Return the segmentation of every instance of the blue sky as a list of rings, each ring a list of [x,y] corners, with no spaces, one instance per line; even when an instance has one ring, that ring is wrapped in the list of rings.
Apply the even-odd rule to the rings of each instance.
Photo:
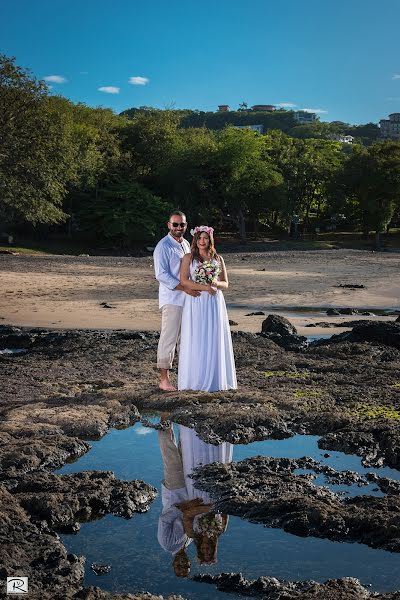
[[[352,123],[377,122],[392,112],[400,112],[400,0],[253,0],[249,2],[241,0],[72,0],[0,0],[1,19],[0,32],[0,53],[15,56],[19,65],[29,68],[40,79],[53,76],[64,78],[64,82],[49,81],[52,91],[89,105],[109,107],[118,112],[131,107],[145,105],[161,108],[170,107],[217,111],[217,104],[228,104],[234,110],[242,100],[250,104],[286,104],[320,111],[321,120],[341,120]]]

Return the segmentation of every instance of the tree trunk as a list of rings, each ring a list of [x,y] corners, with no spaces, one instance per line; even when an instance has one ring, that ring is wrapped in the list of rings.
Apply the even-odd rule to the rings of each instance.
[[[377,231],[375,233],[375,245],[377,250],[380,250],[381,248],[381,244],[380,233],[381,232]]]
[[[246,240],[246,231],[245,220],[244,215],[242,210],[239,210],[237,215],[238,221],[238,225],[240,238],[244,241]]]
[[[258,232],[259,226],[258,228],[259,223],[258,220],[258,216],[255,214],[253,217],[253,228],[255,236],[256,239],[258,236]]]

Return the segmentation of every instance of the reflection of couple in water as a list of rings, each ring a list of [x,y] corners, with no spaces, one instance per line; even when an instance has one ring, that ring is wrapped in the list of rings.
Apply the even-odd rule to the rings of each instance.
[[[198,562],[203,565],[216,563],[217,553],[219,537],[227,529],[228,517],[215,511],[209,495],[205,492],[196,489],[190,475],[197,466],[217,462],[227,463],[232,461],[232,444],[225,442],[217,446],[203,442],[192,429],[179,425],[179,441],[177,445],[172,425],[168,429],[159,431],[159,443],[164,465],[164,479],[162,483],[162,512],[159,519],[158,540],[164,550],[174,555],[173,566],[176,576],[188,577],[191,562],[185,550],[193,540],[196,547]]]
[[[169,379],[176,348],[180,340],[178,375],[178,390],[220,391],[238,389],[229,322],[223,293],[228,287],[228,276],[223,258],[214,247],[214,229],[206,225],[198,226],[191,230],[193,238],[191,246],[184,237],[187,227],[186,216],[182,211],[176,210],[171,213],[167,224],[168,233],[157,245],[154,252],[154,264],[156,277],[159,283],[159,305],[162,321],[157,356],[157,366],[160,370],[160,389],[166,392],[176,391]],[[216,462],[229,463],[232,459],[232,445],[225,442],[217,446],[203,442],[192,429],[179,425],[179,445],[177,445],[172,425],[168,429],[159,431],[159,442],[164,465],[164,479],[162,483],[162,512],[159,519],[158,540],[163,549],[174,555],[173,565],[176,576],[185,577],[189,574],[191,563],[186,553],[187,547],[193,540],[200,564],[212,564],[216,562],[219,537],[227,527],[228,517],[216,512],[208,494],[196,489],[190,476],[197,466]]]

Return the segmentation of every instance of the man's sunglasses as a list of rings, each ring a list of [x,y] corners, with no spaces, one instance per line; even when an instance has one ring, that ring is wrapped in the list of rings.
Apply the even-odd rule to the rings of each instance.
[[[183,228],[187,226],[187,222],[183,223],[170,222],[171,225],[175,228]]]

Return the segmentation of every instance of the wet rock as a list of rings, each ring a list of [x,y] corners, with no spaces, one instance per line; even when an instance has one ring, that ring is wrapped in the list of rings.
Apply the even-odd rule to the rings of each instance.
[[[48,473],[36,473],[17,480],[11,490],[14,497],[29,515],[36,521],[45,521],[51,528],[64,531],[77,531],[81,523],[107,514],[111,514],[129,519],[134,512],[146,512],[157,495],[155,487],[138,480],[128,481],[117,480],[112,472],[106,471],[85,471],[76,474],[60,475]]]
[[[324,321],[313,324],[307,324],[306,327],[313,327],[334,328],[351,328],[356,327],[361,324],[370,323],[375,323],[374,321],[366,320],[356,320],[354,321],[343,321],[339,323],[328,322]],[[369,312],[364,314],[370,314]]]
[[[343,309],[339,309],[339,314],[346,315],[352,315],[359,314],[359,312],[357,309],[349,308],[341,308]]]
[[[313,485],[309,476],[293,475],[295,468],[304,468],[310,459],[289,460],[258,456],[238,462],[224,465],[216,463],[197,468],[193,475],[197,487],[210,493],[220,511],[271,527],[279,527],[294,535],[326,538],[337,541],[354,541],[394,552],[400,552],[400,523],[398,517],[400,506],[400,497],[390,496],[379,498],[368,496],[358,496],[341,501],[338,495],[325,488]]]
[[[257,311],[255,312],[249,313],[244,316],[261,316],[265,315],[265,312],[261,311]]]
[[[232,326],[236,326],[239,324],[236,321],[229,319],[229,325]]]
[[[363,341],[372,342],[394,347],[400,349],[400,325],[395,322],[378,322],[374,323],[368,322],[370,323],[364,323],[358,324],[353,328],[351,340],[356,341]]]
[[[317,327],[328,328],[332,328],[340,326],[334,323],[328,322],[318,322],[314,324],[308,324],[304,326],[307,327]]]
[[[262,322],[262,333],[275,333],[284,336],[292,335],[296,335],[297,331],[295,327],[291,324],[289,320],[279,315],[271,314]]]
[[[332,336],[331,338],[323,340],[316,340],[312,345],[324,345],[334,343],[340,343],[344,341],[349,343],[370,342],[375,344],[379,344],[400,349],[400,323],[394,322],[355,321],[345,326],[353,326],[352,331]]]
[[[328,310],[327,308],[326,314],[329,315],[333,316],[334,315],[340,315],[340,314],[339,310],[331,308],[329,308]]]
[[[83,589],[71,597],[75,600],[185,600],[183,597],[175,595],[164,596],[160,595],[156,595],[146,592],[138,592],[131,594],[113,594],[97,587],[90,587]],[[52,598],[52,600],[64,600],[66,599],[61,597],[59,598]]]
[[[3,590],[4,579],[8,576],[22,575],[29,577],[29,597],[35,598],[52,599],[58,595],[67,597],[66,592],[72,593],[79,589],[83,581],[84,571],[84,558],[68,553],[58,537],[50,530],[45,522],[41,521],[34,523],[30,517],[20,505],[17,498],[0,485],[0,541],[1,555],[0,578]]]
[[[362,462],[365,467],[373,466],[378,467],[385,466],[400,469],[400,448],[399,429],[396,424],[388,423],[382,420],[382,422],[367,424],[358,424],[357,428],[353,427],[345,427],[339,431],[326,434],[319,439],[318,446],[323,449],[340,451],[349,454],[358,454],[362,456]]]
[[[248,444],[254,441],[266,439],[286,439],[293,435],[284,419],[273,409],[257,404],[249,405],[234,402],[224,402],[223,407],[224,418],[220,419],[221,407],[217,405],[209,405],[205,407],[187,407],[181,410],[176,409],[170,417],[175,422],[195,429],[199,437],[207,443],[218,444],[224,441],[232,443]]]
[[[246,580],[241,573],[222,573],[218,575],[204,574],[197,574],[192,578],[197,582],[213,584],[219,591],[250,597],[260,598],[265,600],[365,600],[372,597],[378,600],[398,600],[399,596],[396,592],[379,594],[369,592],[357,579],[348,577],[329,580],[323,583],[318,583],[314,581],[287,581],[267,576],[260,577],[256,580]]]
[[[380,491],[387,494],[400,495],[400,480],[395,480],[380,476],[375,473],[367,473],[366,477],[368,481],[377,483]]]
[[[340,284],[336,287],[342,288],[355,289],[365,289],[365,286],[361,284]]]
[[[261,335],[272,341],[286,350],[297,351],[307,348],[308,343],[306,337],[297,335],[297,329],[291,324],[289,320],[284,317],[277,315],[271,314],[263,321]]]
[[[97,575],[102,575],[110,572],[112,567],[111,566],[106,564],[101,565],[97,563],[92,563],[90,567],[93,572]]]
[[[3,431],[0,431],[0,479],[14,478],[35,471],[40,471],[59,468],[72,458],[77,458],[87,452],[90,447],[88,443],[77,438],[63,435],[61,430],[56,427],[46,431],[46,427],[40,424],[36,427],[33,425],[27,426],[25,432],[23,428],[18,428],[13,424],[9,423],[2,426]]]
[[[121,406],[118,402],[110,400],[104,401],[101,405],[76,403],[71,399],[67,404],[62,398],[58,401],[51,404],[41,403],[29,404],[22,408],[11,409],[7,414],[5,425],[9,422],[17,423],[22,427],[24,423],[46,423],[58,426],[63,433],[70,436],[80,436],[84,438],[95,438],[103,436],[111,426],[127,426],[137,420],[140,416],[135,406]]]
[[[27,349],[31,347],[34,341],[35,337],[26,331],[22,331],[20,328],[12,326],[6,325],[0,325],[0,349]]]

